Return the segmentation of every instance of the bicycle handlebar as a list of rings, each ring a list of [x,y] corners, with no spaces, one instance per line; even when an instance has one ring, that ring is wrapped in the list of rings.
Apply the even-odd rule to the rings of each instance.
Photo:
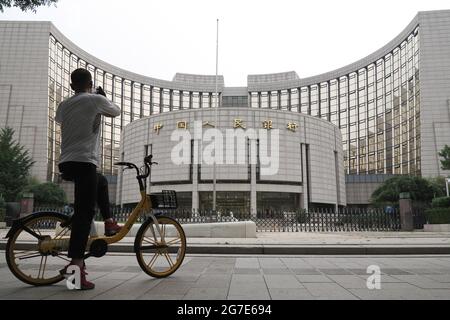
[[[141,191],[145,190],[146,189],[146,185],[145,183],[146,179],[150,176],[151,170],[151,166],[156,165],[158,165],[158,163],[152,161],[154,155],[150,155],[144,158],[144,160],[145,169],[146,169],[144,174],[142,174],[142,173],[138,166],[133,163],[127,162],[119,162],[114,164],[114,165],[119,166],[125,166],[129,169],[135,169],[137,173],[137,177],[136,178],[138,179]]]

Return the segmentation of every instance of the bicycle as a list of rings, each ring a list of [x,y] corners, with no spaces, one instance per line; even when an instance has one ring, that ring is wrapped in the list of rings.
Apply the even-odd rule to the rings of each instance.
[[[86,259],[91,257],[100,258],[108,254],[108,246],[119,242],[125,238],[139,218],[144,215],[146,219],[140,228],[135,238],[134,245],[134,251],[140,267],[147,274],[155,278],[165,278],[175,273],[182,264],[186,253],[186,237],[182,226],[174,219],[153,212],[153,209],[177,209],[177,199],[175,191],[163,191],[162,193],[147,195],[147,180],[151,175],[151,167],[159,163],[152,162],[153,156],[149,155],[144,160],[144,167],[138,168],[134,163],[120,162],[115,164],[116,166],[127,167],[122,170],[132,169],[136,170],[141,197],[140,201],[131,214],[120,233],[111,237],[94,236],[88,240]],[[70,238],[70,218],[63,214],[52,212],[38,212],[22,219],[15,220],[5,239],[8,239],[6,250],[6,260],[9,268],[16,278],[25,283],[34,286],[46,286],[55,284],[65,279],[59,272],[69,261],[67,254]]]

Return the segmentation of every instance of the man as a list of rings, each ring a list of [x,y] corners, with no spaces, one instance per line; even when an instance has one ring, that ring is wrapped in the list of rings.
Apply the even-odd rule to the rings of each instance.
[[[59,167],[63,180],[73,181],[75,185],[75,195],[74,214],[72,218],[71,238],[68,255],[72,260],[70,266],[75,266],[80,268],[82,290],[88,290],[96,288],[94,284],[86,280],[84,258],[92,221],[94,217],[96,201],[98,203],[105,222],[105,235],[111,236],[117,233],[121,229],[112,218],[109,206],[108,183],[105,177],[97,173],[97,168],[99,164],[100,127],[102,116],[111,117],[116,117],[120,115],[120,108],[108,100],[103,90],[99,88],[95,94],[92,93],[93,86],[92,77],[89,71],[84,69],[77,69],[71,75],[71,87],[75,91],[75,95],[62,102],[59,106],[56,115],[56,121],[61,124],[62,136],[61,155]],[[65,275],[67,267],[60,272]]]

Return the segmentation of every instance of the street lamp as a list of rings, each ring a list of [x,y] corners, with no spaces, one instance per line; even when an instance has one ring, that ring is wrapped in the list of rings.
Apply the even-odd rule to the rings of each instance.
[[[219,61],[219,19],[217,19],[217,31],[216,54],[216,68],[215,87],[216,85],[215,92],[215,109],[214,113],[215,117],[215,122],[214,124],[218,130],[219,127],[218,122],[219,94],[218,91],[218,83]],[[214,141],[215,145],[214,149],[215,151],[215,156],[213,170],[213,212],[216,213],[217,209],[217,153],[218,155],[217,148],[217,136]]]

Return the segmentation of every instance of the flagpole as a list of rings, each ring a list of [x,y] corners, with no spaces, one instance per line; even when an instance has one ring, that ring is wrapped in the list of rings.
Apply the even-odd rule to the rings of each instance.
[[[218,101],[219,103],[218,96],[218,80],[219,58],[219,19],[217,19],[217,29],[216,56],[216,71],[215,86],[216,84],[215,93],[215,124],[217,130],[218,128]],[[213,211],[216,212],[217,210],[217,157],[218,153],[217,148],[217,139],[215,139],[215,158],[213,172]]]

